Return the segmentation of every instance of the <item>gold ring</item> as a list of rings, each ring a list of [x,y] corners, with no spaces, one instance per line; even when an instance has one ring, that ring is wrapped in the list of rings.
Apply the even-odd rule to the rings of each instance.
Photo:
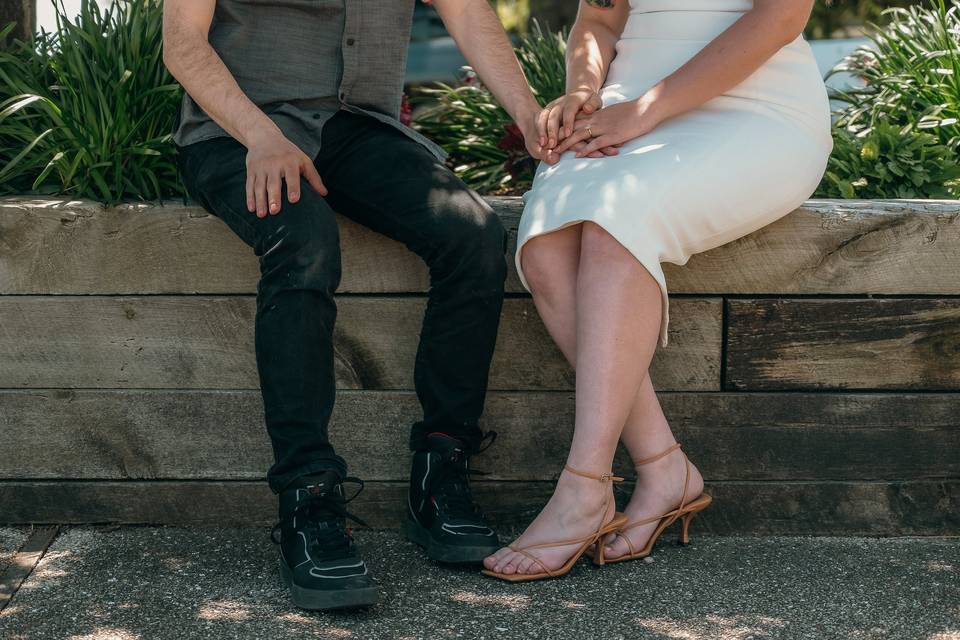
[[[594,137],[592,131],[592,129],[590,125],[589,124],[586,128],[587,133],[589,138],[593,138]]]

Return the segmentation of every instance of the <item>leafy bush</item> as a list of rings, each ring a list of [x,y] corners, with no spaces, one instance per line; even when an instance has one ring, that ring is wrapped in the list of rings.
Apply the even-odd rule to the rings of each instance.
[[[880,122],[889,122],[905,127],[905,134],[918,129],[929,131],[950,147],[956,148],[960,140],[960,18],[960,0],[952,0],[949,4],[940,0],[933,9],[915,8],[890,10],[891,23],[885,28],[873,30],[869,35],[873,43],[871,48],[862,49],[846,59],[836,70],[849,72],[864,79],[867,85],[862,89],[838,93],[835,97],[843,102],[839,124],[854,130],[870,127]]]
[[[83,0],[80,16],[74,21],[59,15],[56,33],[41,33],[33,43],[18,43],[0,52],[0,193],[61,193],[113,203],[127,198],[153,200],[183,193],[173,158],[171,136],[182,91],[162,65],[162,7],[156,0],[132,0],[101,10],[93,0]]]
[[[860,50],[845,60],[836,70],[852,72],[866,81],[865,88],[835,94],[843,104],[835,124],[835,151],[830,163],[829,174],[817,194],[850,197],[960,197],[956,183],[960,144],[960,0],[953,0],[948,4],[938,0],[933,8],[915,7],[889,10],[890,25],[871,30],[872,48]]]
[[[960,196],[960,170],[954,150],[941,143],[937,136],[924,132],[905,132],[900,127],[887,123],[881,123],[858,136],[839,127],[834,133],[835,147],[829,163],[826,175],[817,192],[819,197],[844,198],[955,198]]]
[[[432,89],[424,89],[422,101],[432,103],[414,123],[418,129],[446,149],[457,172],[471,187],[484,192],[521,192],[529,188],[537,164],[526,151],[522,137],[508,114],[495,100],[489,90],[480,83],[473,72],[467,69],[463,85],[457,87],[441,84]],[[535,22],[529,34],[521,39],[517,53],[525,74],[539,102],[543,105],[565,93],[565,68],[566,32],[548,33]]]
[[[811,17],[804,34],[809,38],[821,39],[825,38],[858,36],[865,24],[884,22],[884,10],[894,7],[905,7],[915,4],[930,4],[932,0],[818,0],[814,5]]]

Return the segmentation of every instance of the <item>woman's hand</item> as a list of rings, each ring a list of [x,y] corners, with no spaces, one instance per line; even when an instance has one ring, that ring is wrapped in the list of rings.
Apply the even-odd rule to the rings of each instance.
[[[576,117],[581,111],[586,114],[591,114],[601,109],[602,103],[599,94],[591,89],[583,88],[571,92],[554,100],[546,105],[538,116],[537,122],[541,145],[549,149],[555,148],[559,142],[573,133]]]
[[[575,150],[577,157],[597,157],[592,154],[606,148],[616,148],[655,129],[663,119],[661,106],[650,94],[646,94],[639,99],[609,106],[590,114],[582,113],[577,117],[573,133],[562,141],[552,152],[560,155],[568,150]],[[579,147],[582,142],[585,146]]]

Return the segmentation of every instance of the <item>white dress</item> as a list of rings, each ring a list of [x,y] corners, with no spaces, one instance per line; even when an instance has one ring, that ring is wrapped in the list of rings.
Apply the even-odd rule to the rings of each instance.
[[[617,156],[593,159],[566,153],[555,166],[540,165],[530,192],[525,195],[525,208],[519,227],[516,263],[524,284],[521,256],[525,244],[531,239],[586,220],[599,224],[634,255],[659,284],[663,293],[662,344],[666,344],[668,313],[667,289],[661,262],[685,264],[691,256],[740,238],[773,222],[801,205],[814,191],[822,177],[832,147],[830,111],[826,91],[810,47],[801,37],[782,49],[744,82],[695,110],[662,123],[656,130],[624,145]],[[634,99],[689,60],[752,7],[752,0],[630,0],[630,14],[601,94],[605,106]]]

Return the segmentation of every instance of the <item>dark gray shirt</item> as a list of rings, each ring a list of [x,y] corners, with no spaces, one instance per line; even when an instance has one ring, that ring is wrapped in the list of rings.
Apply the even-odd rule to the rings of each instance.
[[[313,159],[321,147],[321,135],[323,124],[340,109],[367,115],[390,125],[422,144],[442,159],[445,155],[438,146],[399,122],[407,53],[415,0],[218,0],[208,39],[236,80],[243,92],[279,126],[283,133]],[[180,147],[229,134],[215,123],[189,95],[185,95],[174,140]]]

